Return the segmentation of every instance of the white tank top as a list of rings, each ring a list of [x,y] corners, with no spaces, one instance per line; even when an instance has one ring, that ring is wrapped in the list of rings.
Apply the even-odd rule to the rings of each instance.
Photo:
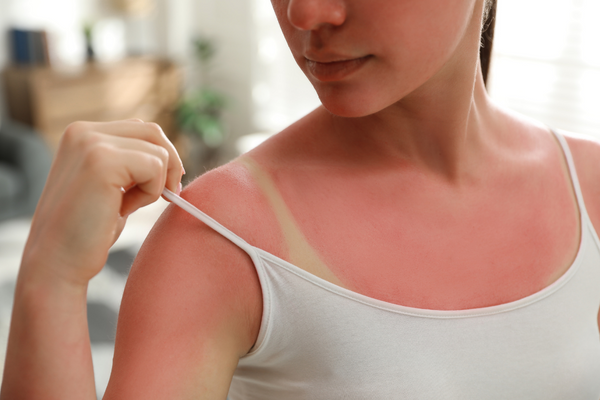
[[[545,289],[517,301],[490,307],[452,311],[429,310],[402,306],[374,299],[340,287],[313,275],[267,252],[252,246],[182,199],[176,198],[174,202],[240,247],[251,257],[261,283],[263,299],[263,316],[257,342],[251,351],[240,360],[231,384],[229,400],[372,399],[492,399],[600,400],[600,340],[597,320],[600,304],[600,242],[586,211],[571,154],[564,138],[556,133],[566,157],[581,216],[581,243],[574,262],[563,276]]]

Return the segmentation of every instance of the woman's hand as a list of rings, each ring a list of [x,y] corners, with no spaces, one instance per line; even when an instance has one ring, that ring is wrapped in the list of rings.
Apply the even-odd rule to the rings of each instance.
[[[16,287],[1,395],[2,399],[95,399],[94,379],[86,313],[86,294],[88,281],[101,270],[106,260],[109,248],[119,236],[130,213],[158,199],[164,187],[177,191],[183,169],[177,153],[158,125],[137,120],[106,123],[77,122],[70,125],[63,135],[44,190],[35,212],[29,237],[24,252]]]
[[[158,125],[137,120],[128,120],[107,123],[75,122],[67,128],[62,138],[44,190],[34,216],[30,235],[25,249],[21,274],[27,274],[30,279],[41,278],[47,282],[55,279],[83,286],[100,271],[106,260],[109,249],[121,233],[128,215],[136,210],[157,200],[165,186],[173,192],[178,192],[183,168],[177,153]]]

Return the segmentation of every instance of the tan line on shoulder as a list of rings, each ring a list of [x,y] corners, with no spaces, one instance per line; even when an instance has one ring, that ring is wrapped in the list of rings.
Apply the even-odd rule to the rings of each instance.
[[[289,262],[301,268],[310,273],[337,285],[344,286],[340,280],[336,277],[321,259],[315,250],[308,242],[306,238],[299,228],[296,221],[268,173],[254,160],[247,156],[241,156],[237,161],[249,170],[249,172],[267,199],[279,223],[289,250]]]

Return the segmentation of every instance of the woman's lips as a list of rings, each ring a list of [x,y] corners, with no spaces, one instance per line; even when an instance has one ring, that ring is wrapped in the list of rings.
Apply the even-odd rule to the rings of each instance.
[[[360,69],[372,56],[368,56],[354,59],[330,62],[319,62],[311,60],[307,58],[307,65],[310,72],[316,79],[322,82],[329,82],[338,81],[343,79]]]

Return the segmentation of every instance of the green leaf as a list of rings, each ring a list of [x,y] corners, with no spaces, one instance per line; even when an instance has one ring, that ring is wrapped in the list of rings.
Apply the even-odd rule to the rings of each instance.
[[[216,46],[213,40],[207,37],[203,36],[197,36],[192,42],[194,47],[195,53],[199,60],[203,63],[207,63],[213,58],[216,53]]]

